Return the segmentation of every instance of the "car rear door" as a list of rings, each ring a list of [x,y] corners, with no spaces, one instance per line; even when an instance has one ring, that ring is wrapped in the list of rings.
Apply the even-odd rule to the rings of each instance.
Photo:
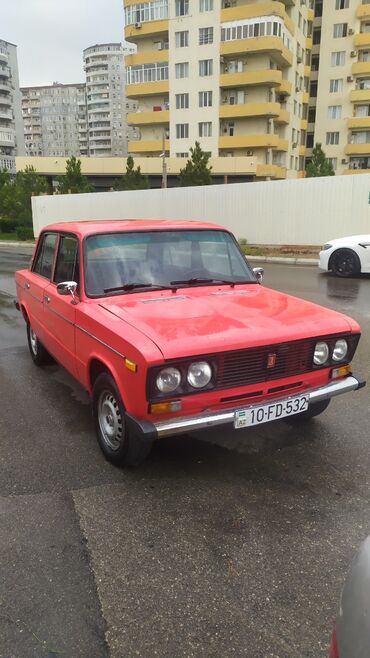
[[[43,234],[40,238],[31,269],[23,283],[24,287],[24,299],[30,323],[33,330],[42,343],[48,348],[45,336],[44,301],[44,291],[50,284],[50,280],[53,274],[56,248],[58,237],[56,233],[51,232]]]
[[[50,347],[50,351],[60,364],[75,376],[77,375],[75,351],[75,333],[76,303],[79,299],[79,288],[77,287],[75,303],[70,294],[64,297],[57,292],[57,284],[68,281],[75,281],[79,287],[80,279],[80,269],[79,244],[77,236],[70,234],[60,234],[55,266],[52,282],[47,286],[44,292],[44,302],[45,324],[47,334],[47,342]]]

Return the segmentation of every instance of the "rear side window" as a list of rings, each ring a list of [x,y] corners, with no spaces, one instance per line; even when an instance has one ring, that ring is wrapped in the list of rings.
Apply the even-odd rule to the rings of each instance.
[[[52,278],[51,277],[53,264],[54,260],[55,248],[57,240],[57,234],[47,234],[42,237],[42,242],[36,256],[36,259],[33,266],[32,271],[48,279]]]
[[[60,240],[54,277],[54,281],[56,284],[67,281],[74,281],[79,285],[79,268],[78,245],[78,241],[76,237],[72,236],[62,236]]]

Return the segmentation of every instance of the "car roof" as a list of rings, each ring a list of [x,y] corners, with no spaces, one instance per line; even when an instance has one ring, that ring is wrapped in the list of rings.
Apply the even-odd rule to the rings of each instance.
[[[219,225],[205,222],[194,221],[166,220],[89,220],[83,221],[53,223],[47,226],[42,229],[43,232],[50,231],[71,232],[83,237],[94,234],[101,233],[111,233],[125,231],[172,230],[199,229],[228,230]]]

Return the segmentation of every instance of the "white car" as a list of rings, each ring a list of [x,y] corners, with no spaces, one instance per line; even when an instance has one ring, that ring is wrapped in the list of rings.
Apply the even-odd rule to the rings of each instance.
[[[331,271],[338,276],[345,277],[356,275],[362,273],[370,273],[370,234],[366,235],[358,235],[332,240],[325,244],[319,254],[319,268],[324,271]]]

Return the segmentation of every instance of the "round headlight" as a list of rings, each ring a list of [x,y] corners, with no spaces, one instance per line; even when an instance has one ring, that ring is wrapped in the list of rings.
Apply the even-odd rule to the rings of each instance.
[[[323,365],[328,360],[329,356],[329,348],[326,342],[320,342],[316,344],[314,354],[313,360],[315,365]]]
[[[202,388],[206,386],[210,381],[212,376],[212,370],[210,365],[204,361],[196,362],[191,364],[188,369],[187,380],[190,385],[195,388]]]
[[[156,384],[158,389],[163,393],[171,393],[177,389],[181,381],[181,373],[177,368],[169,367],[160,371],[156,379]]]
[[[336,341],[333,352],[333,360],[338,362],[339,361],[343,360],[346,356],[348,351],[348,345],[346,340],[344,339],[340,339]]]

